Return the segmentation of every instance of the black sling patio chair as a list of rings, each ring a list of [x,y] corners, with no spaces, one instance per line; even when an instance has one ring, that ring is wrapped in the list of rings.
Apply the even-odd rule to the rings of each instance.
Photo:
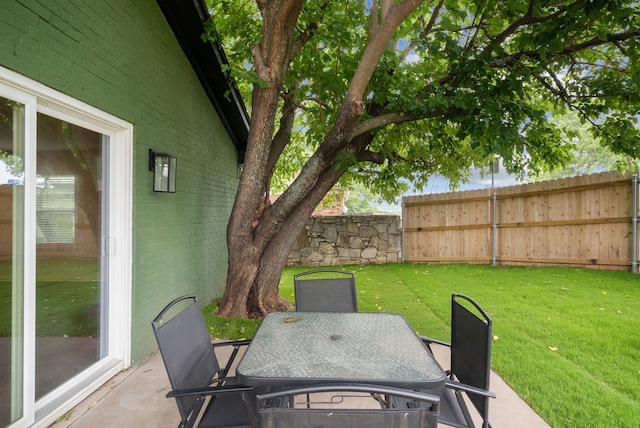
[[[317,384],[261,394],[257,395],[259,427],[264,428],[301,428],[305,427],[322,428],[346,428],[353,427],[382,428],[437,428],[440,399],[436,396],[409,390],[377,385],[357,384]],[[383,407],[373,398],[378,396],[397,397],[416,404],[410,407],[402,408]],[[369,404],[363,404],[361,400],[368,400]]]
[[[179,428],[191,428],[200,416],[199,427],[251,427],[255,421],[255,392],[252,387],[239,385],[234,377],[227,376],[240,348],[249,344],[251,341],[239,341],[212,343],[196,296],[190,295],[177,298],[166,306],[151,323],[168,376],[172,390],[167,394],[167,398],[175,398],[181,417]],[[213,347],[232,347],[231,355],[225,366],[221,368]],[[189,305],[171,317],[169,316],[185,305]],[[203,407],[208,397],[209,403]]]
[[[465,395],[478,412],[482,420],[482,428],[491,427],[488,416],[490,398],[495,398],[495,394],[489,390],[492,334],[492,321],[485,311],[470,297],[459,294],[452,294],[451,329],[451,342],[448,343],[425,337],[421,340],[430,348],[434,345],[440,345],[450,347],[450,368],[447,372],[448,378],[445,384],[445,388],[437,391],[424,391],[440,396],[440,412],[439,423],[460,428],[475,427],[473,420],[465,399]],[[401,401],[401,405],[407,404]]]
[[[301,273],[294,275],[294,284],[296,304],[296,311],[303,312],[357,312],[357,303],[355,281],[354,273],[340,270],[322,269],[324,270],[314,270]],[[308,278],[303,278],[308,275],[313,277]]]

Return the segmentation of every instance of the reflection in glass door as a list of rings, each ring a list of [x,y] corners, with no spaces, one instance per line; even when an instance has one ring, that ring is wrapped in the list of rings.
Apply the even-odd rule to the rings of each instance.
[[[24,408],[48,394],[108,355],[107,278],[108,259],[101,243],[107,234],[106,207],[107,188],[106,169],[109,137],[40,112],[37,116],[36,173],[36,183],[25,183],[25,154],[28,144],[25,138],[25,105],[0,97],[0,426],[7,426],[25,417]],[[35,253],[26,250],[25,190],[27,186],[35,186],[35,206],[31,203],[29,210],[35,209],[35,231]],[[35,266],[35,280],[25,281],[25,266]],[[35,349],[26,342],[33,343],[33,320],[35,320]],[[34,377],[25,378],[25,373],[35,373]]]
[[[95,387],[129,366],[131,355],[131,256],[133,129],[131,124],[31,80],[0,67],[0,426],[47,426],[68,410],[69,404],[90,394]]]
[[[0,97],[0,426],[5,426],[23,417],[23,407],[24,297],[24,181],[24,106],[10,100]]]
[[[105,290],[102,272],[107,272],[101,260],[102,238],[105,234],[102,211],[104,194],[102,186],[106,181],[102,179],[102,163],[107,137],[95,132],[39,112],[37,119],[36,249],[36,315],[35,396],[37,400],[92,365],[106,355],[106,346],[101,346],[101,337],[105,337],[106,313],[103,309]]]

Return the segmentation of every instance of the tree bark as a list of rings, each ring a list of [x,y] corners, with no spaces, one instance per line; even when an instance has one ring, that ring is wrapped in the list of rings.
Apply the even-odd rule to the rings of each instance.
[[[278,1],[257,1],[263,24],[261,44],[254,46],[253,51],[255,68],[260,78],[265,82],[266,86],[255,85],[253,89],[251,126],[248,138],[244,167],[227,231],[229,263],[225,293],[216,312],[222,316],[256,317],[265,314],[268,310],[284,309],[289,306],[279,297],[277,287],[274,291],[264,285],[277,274],[272,269],[262,266],[262,259],[275,258],[282,259],[282,249],[272,248],[272,254],[264,254],[272,238],[258,235],[257,231],[266,213],[270,211],[268,195],[270,177],[272,167],[269,162],[279,97],[289,62],[289,46],[302,5],[302,0],[282,0]]]
[[[263,25],[261,44],[253,47],[255,71],[267,85],[254,85],[252,97],[252,116],[244,167],[227,231],[229,265],[225,293],[216,311],[220,316],[259,317],[271,311],[290,309],[291,305],[279,295],[279,282],[290,248],[315,208],[346,171],[340,155],[345,149],[357,158],[374,138],[372,132],[358,135],[353,132],[363,112],[363,97],[379,59],[388,45],[397,27],[424,0],[405,0],[399,3],[384,0],[380,21],[372,29],[371,39],[354,74],[331,129],[326,135],[318,149],[309,159],[289,188],[271,205],[269,198],[270,183],[276,161],[290,136],[293,123],[294,105],[285,93],[279,132],[274,133],[277,110],[281,99],[284,77],[293,55],[299,48],[293,38],[295,27],[302,5],[301,0],[286,0],[274,1],[258,0]]]

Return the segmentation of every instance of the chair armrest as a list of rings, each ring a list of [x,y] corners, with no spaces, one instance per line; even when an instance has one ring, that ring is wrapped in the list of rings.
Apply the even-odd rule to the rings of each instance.
[[[445,387],[450,389],[459,390],[490,398],[496,398],[496,394],[491,391],[469,385],[463,384],[459,382],[447,379],[445,383]]]
[[[241,392],[253,390],[253,386],[241,385],[224,385],[222,386],[212,387],[196,388],[194,389],[176,390],[171,391],[166,394],[166,398],[171,398],[184,396],[197,395],[214,395],[219,394]]]
[[[220,341],[212,342],[212,345],[215,349],[216,347],[231,346],[248,346],[251,342],[252,341],[248,339],[246,340],[238,340],[224,341]]]
[[[423,336],[419,336],[423,343],[428,346],[433,343],[433,344],[437,344],[442,346],[451,347],[450,343],[438,340]]]
[[[233,350],[230,356],[225,365],[225,367],[220,370],[219,377],[222,379],[226,378],[233,364],[238,353],[240,348],[246,346],[250,345],[251,340],[235,340],[231,341],[212,342],[212,346],[215,354],[215,348],[229,347],[233,347]]]

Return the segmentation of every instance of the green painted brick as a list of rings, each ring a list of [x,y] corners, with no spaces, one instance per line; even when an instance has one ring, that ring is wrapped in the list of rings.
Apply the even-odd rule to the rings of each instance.
[[[226,226],[238,183],[237,152],[154,0],[114,0],[97,2],[88,0],[3,0],[0,16],[0,65],[134,124],[134,162],[132,340],[134,363],[139,362],[156,347],[149,322],[169,300],[181,294],[196,293],[204,303],[223,293],[227,268]],[[177,194],[154,194],[151,187],[152,177],[147,167],[148,149],[153,147],[178,156]]]

